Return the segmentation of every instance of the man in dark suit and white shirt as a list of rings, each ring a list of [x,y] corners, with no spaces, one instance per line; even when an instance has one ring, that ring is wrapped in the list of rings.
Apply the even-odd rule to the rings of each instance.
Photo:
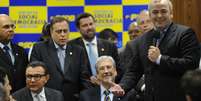
[[[116,66],[115,62],[111,56],[100,56],[97,60],[96,64],[96,68],[97,74],[96,76],[100,83],[100,85],[98,86],[93,87],[85,90],[81,92],[80,97],[80,101],[126,101],[125,99],[123,100],[114,95],[110,90],[111,85],[110,84],[110,83],[115,81],[115,77],[117,76]]]
[[[46,41],[40,42],[35,44],[32,51],[30,60],[32,61],[36,61],[36,60],[44,62],[47,66],[50,72],[51,79],[47,82],[47,87],[59,90],[63,92],[64,96],[64,100],[75,101],[79,100],[77,99],[79,95],[80,90],[84,89],[84,87],[86,83],[85,81],[86,75],[85,75],[87,71],[85,71],[87,63],[84,58],[85,56],[83,48],[80,47],[72,44],[68,43],[69,29],[69,23],[64,17],[56,16],[50,21],[50,32],[51,38]]]
[[[49,79],[50,77],[47,66],[42,62],[38,61],[33,61],[27,66],[26,73],[26,87],[19,90],[14,93],[13,96],[16,100],[17,101],[64,101],[63,96],[61,92],[50,88],[45,87],[45,85]]]
[[[92,82],[96,81],[96,78],[93,76],[96,75],[95,64],[96,59],[100,56],[105,55],[107,55],[112,56],[117,64],[118,66],[119,62],[119,58],[118,55],[117,48],[114,44],[108,41],[101,39],[97,39],[96,34],[95,17],[88,13],[83,13],[78,16],[76,20],[76,26],[79,31],[81,35],[82,36],[71,41],[70,42],[74,44],[78,45],[84,48],[85,52],[88,56],[86,58],[90,64],[90,65],[87,66],[90,68],[88,68],[90,72],[89,76],[91,77]],[[118,68],[117,67],[117,71],[120,75],[121,74],[121,70]],[[118,79],[121,77],[119,76],[117,79]]]
[[[5,69],[8,74],[8,77],[10,81],[11,87],[12,85],[12,91],[10,92],[13,92],[21,88],[25,87],[25,78],[24,73],[25,75],[25,69],[27,65],[28,62],[27,55],[24,49],[16,44],[15,44],[11,41],[14,35],[14,30],[16,27],[14,23],[8,15],[4,14],[0,14],[0,66]]]
[[[173,9],[172,4],[170,0],[151,0],[149,6],[149,10],[151,19],[154,24],[155,30],[151,30],[127,44],[126,50],[130,50],[133,56],[128,63],[128,68],[120,83],[115,85],[111,88],[115,94],[119,95],[123,95],[127,91],[136,85],[137,82],[144,72],[145,78],[145,82],[146,86],[145,91],[145,101],[185,101],[185,95],[180,85],[180,80],[182,76],[187,70],[191,70],[199,67],[199,63],[200,55],[200,48],[198,40],[194,31],[189,27],[173,23],[172,19],[173,15]]]

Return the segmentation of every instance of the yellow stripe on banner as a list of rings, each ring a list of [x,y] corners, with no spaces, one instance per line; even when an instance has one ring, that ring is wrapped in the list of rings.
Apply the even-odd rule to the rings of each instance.
[[[110,28],[114,30],[116,32],[122,32],[123,30],[123,22],[122,24],[123,20],[123,16],[122,16],[123,14],[122,5],[106,5],[102,6],[85,6],[85,12],[88,12],[95,16],[96,22],[96,28],[97,32],[98,32],[106,28]]]
[[[43,24],[46,22],[47,18],[47,7],[43,7],[35,6],[32,7],[28,6],[11,6],[13,7],[9,7],[9,14],[10,16],[13,20],[16,25],[16,29],[15,32],[18,33],[26,33],[24,34],[33,33],[41,33],[42,31]]]
[[[149,0],[122,0],[123,5],[142,5],[147,4],[151,1]]]
[[[84,6],[84,0],[47,0],[47,6]]]
[[[69,40],[71,40],[77,38],[81,36],[79,32],[70,32],[69,36]]]
[[[0,0],[0,7],[9,6],[9,0]]]

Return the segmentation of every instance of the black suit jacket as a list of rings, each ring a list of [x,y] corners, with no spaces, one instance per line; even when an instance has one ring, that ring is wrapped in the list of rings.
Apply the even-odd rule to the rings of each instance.
[[[33,101],[33,98],[30,91],[26,86],[25,88],[23,88],[19,90],[14,93],[13,94],[14,99],[17,101]],[[44,91],[45,89],[45,94],[47,101],[64,101],[63,96],[61,92],[53,89],[47,88],[45,86]]]
[[[12,92],[13,92],[21,88],[25,87],[25,70],[28,62],[27,55],[24,49],[21,47],[15,44],[11,43],[12,50],[15,60],[14,64],[11,63],[4,52],[3,49],[0,48],[0,66],[6,70],[8,74],[11,86],[12,86]]]
[[[85,90],[80,93],[80,100],[78,101],[101,101],[101,96],[100,95],[101,89],[100,91],[100,86],[96,86]],[[118,96],[114,96],[113,99],[113,101],[126,101],[128,100],[124,100],[127,98],[122,99],[117,97]]]
[[[180,86],[180,79],[184,73],[188,70],[194,69],[198,67],[200,56],[200,49],[198,40],[196,37],[196,35],[192,29],[188,27],[172,23],[167,31],[167,32],[164,37],[161,41],[159,45],[160,53],[161,51],[162,56],[160,60],[160,64],[158,65],[150,61],[147,56],[148,52],[149,46],[153,44],[153,38],[154,34],[155,34],[153,30],[146,33],[134,40],[128,43],[126,47],[127,54],[132,55],[132,56],[127,66],[128,69],[121,81],[120,85],[127,91],[128,90],[135,86],[138,80],[144,72],[145,76],[145,82],[146,86],[145,95],[145,101],[184,101],[185,99],[185,95],[183,91]]]
[[[68,43],[66,49],[66,55],[65,60],[64,73],[62,72],[57,54],[57,50],[54,45],[53,40],[47,40],[47,41],[36,43],[33,47],[33,49],[31,55],[31,61],[36,61],[34,60],[42,61],[46,64],[49,70],[50,74],[50,78],[48,82],[47,83],[47,87],[59,90],[63,92],[65,101],[66,100],[73,101],[78,97],[79,93],[80,90],[84,88],[85,84],[85,74],[87,69],[86,66],[87,63],[86,62],[84,59],[84,52],[82,48],[78,46],[73,45]]]
[[[97,39],[97,43],[98,53],[99,56],[107,55],[113,57],[113,58],[115,61],[117,66],[117,70],[118,74],[116,82],[117,81],[119,81],[122,75],[122,71],[119,67],[119,58],[117,48],[115,45],[116,44],[113,44],[110,42],[106,40],[101,39]],[[70,41],[69,43],[70,43],[81,46],[82,48],[83,46],[86,55],[85,55],[88,62],[88,66],[86,67],[88,67],[88,71],[90,71],[89,77],[90,76],[92,76],[92,73],[90,67],[90,63],[88,58],[87,51],[85,47],[84,43],[81,37],[75,39]]]

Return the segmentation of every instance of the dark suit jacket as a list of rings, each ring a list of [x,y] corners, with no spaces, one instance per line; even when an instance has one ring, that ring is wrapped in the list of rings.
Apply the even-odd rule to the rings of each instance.
[[[179,25],[172,23],[169,28],[165,34],[164,38],[162,39],[161,40],[159,47],[160,51],[162,55],[160,62],[160,65],[151,62],[147,57],[149,46],[153,44],[153,38],[154,34],[155,34],[153,30],[148,32],[144,34],[138,38],[128,43],[126,47],[127,54],[132,55],[132,57],[128,63],[127,67],[128,69],[121,81],[120,85],[127,91],[128,90],[135,86],[138,80],[144,72],[145,76],[145,82],[146,86],[145,95],[145,101],[185,101],[185,98],[184,93],[180,86],[180,79],[184,73],[188,70],[194,69],[198,67],[200,56],[200,50],[199,43],[196,37],[196,35],[192,29],[185,26]]]
[[[27,57],[27,55],[24,49],[21,47],[15,44],[11,43],[12,50],[15,60],[14,65],[10,62],[12,61],[7,61],[9,60],[5,54],[3,50],[3,49],[0,48],[0,66],[6,70],[8,74],[11,86],[12,86],[12,92],[13,92],[21,88],[25,87],[25,70],[28,62]]]
[[[101,89],[100,91],[100,86],[96,86],[85,90],[80,93],[80,100],[78,101],[101,101],[101,96],[100,95]],[[113,97],[113,101],[127,101],[127,100],[119,98],[115,96]]]
[[[17,101],[33,101],[33,98],[30,91],[26,86],[25,88],[23,88],[17,91],[13,94],[14,99]],[[63,96],[61,92],[53,89],[48,88],[45,87],[44,91],[45,89],[45,94],[47,101],[64,101]]]
[[[116,82],[117,81],[119,81],[121,77],[122,73],[121,71],[122,71],[119,67],[119,58],[117,48],[115,45],[116,44],[113,44],[110,42],[106,40],[100,39],[97,38],[97,42],[98,54],[100,56],[107,55],[113,57],[113,58],[115,61],[117,66],[117,70],[118,74]],[[81,46],[82,48],[83,46],[86,55],[85,55],[88,62],[88,66],[87,66],[89,71],[90,71],[89,77],[90,76],[92,76],[92,72],[91,71],[90,66],[89,62],[90,63],[88,58],[87,51],[85,47],[84,43],[81,37],[75,39],[70,41],[69,43],[70,43]]]
[[[84,52],[82,48],[81,47],[70,44],[67,44],[66,51],[65,64],[64,69],[64,73],[62,72],[57,54],[57,50],[52,40],[47,40],[47,41],[36,43],[33,47],[33,49],[31,55],[31,61],[37,60],[39,61],[43,61],[47,66],[49,70],[50,74],[50,78],[48,82],[47,83],[47,87],[59,90],[63,92],[65,100],[74,101],[79,94],[79,91],[84,88],[85,84],[86,62],[84,59]]]

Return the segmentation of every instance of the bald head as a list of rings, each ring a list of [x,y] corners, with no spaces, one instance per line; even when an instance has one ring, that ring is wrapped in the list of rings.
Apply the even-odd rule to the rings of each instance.
[[[172,5],[172,4],[170,0],[151,0],[149,4],[149,11],[150,15],[149,13],[151,19],[154,24],[155,28],[160,29],[158,30],[162,30],[172,23],[173,14]]]
[[[8,15],[4,14],[0,14],[0,42],[4,44],[6,44],[13,38],[15,26],[11,19]]]
[[[12,19],[6,14],[0,14],[0,19]]]
[[[172,13],[173,7],[172,2],[169,0],[151,0],[148,6],[149,11],[152,10],[153,6],[160,4],[168,6],[169,9]]]

